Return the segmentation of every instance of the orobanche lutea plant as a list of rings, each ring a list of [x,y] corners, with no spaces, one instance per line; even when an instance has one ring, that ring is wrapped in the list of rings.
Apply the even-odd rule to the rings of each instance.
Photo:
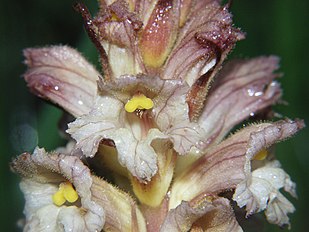
[[[79,3],[74,6],[83,18],[85,29],[98,51],[102,68],[100,73],[74,49],[67,46],[53,46],[24,49],[25,63],[29,67],[23,77],[33,93],[56,104],[75,118],[67,124],[68,145],[49,152],[37,147],[32,154],[26,152],[17,157],[11,164],[12,169],[22,177],[20,187],[25,197],[24,219],[24,231],[160,231],[164,232],[183,231],[242,231],[239,222],[258,212],[264,211],[267,221],[280,226],[290,225],[288,215],[296,209],[279,190],[283,190],[296,197],[295,185],[274,156],[273,144],[293,135],[304,126],[303,121],[286,119],[271,121],[271,106],[280,100],[282,91],[277,81],[278,57],[266,56],[244,60],[234,60],[223,63],[237,41],[245,38],[240,29],[233,27],[228,5],[223,6],[216,0],[100,0],[97,16],[93,17],[84,5]],[[232,129],[247,119],[258,120],[230,133]]]

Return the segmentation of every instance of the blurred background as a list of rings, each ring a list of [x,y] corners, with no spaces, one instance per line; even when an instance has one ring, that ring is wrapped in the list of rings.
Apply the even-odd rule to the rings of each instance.
[[[0,5],[0,75],[2,87],[0,101],[1,134],[0,141],[1,148],[0,161],[0,221],[1,231],[18,231],[17,222],[23,215],[24,200],[18,186],[19,178],[9,171],[9,162],[16,156],[24,151],[31,151],[37,144],[50,150],[64,143],[57,130],[58,121],[61,116],[61,111],[30,94],[21,76],[25,70],[23,63],[22,49],[28,47],[63,44],[78,48],[91,62],[97,63],[97,56],[96,51],[88,39],[82,27],[81,17],[72,8],[73,0],[55,1],[29,0],[19,1],[1,0]],[[247,39],[238,43],[235,49],[229,58],[236,57],[247,58],[262,55],[277,54],[281,59],[281,71],[284,75],[280,80],[284,91],[283,98],[289,105],[276,107],[277,112],[290,118],[303,118],[309,125],[309,90],[308,65],[309,67],[308,49],[309,33],[308,29],[309,15],[309,1],[303,0],[262,0],[258,1],[234,0],[231,10],[233,12],[235,25],[247,33]],[[291,231],[308,231],[309,225],[308,215],[309,207],[308,189],[309,185],[309,158],[308,154],[309,130],[305,129],[293,138],[278,145],[277,150],[277,156],[284,168],[297,184],[298,200],[290,198],[297,210],[290,218],[292,225]],[[263,231],[283,231],[276,226],[270,225],[264,227]],[[87,4],[93,14],[96,10],[96,0],[91,0]],[[262,231],[252,228],[248,231]]]

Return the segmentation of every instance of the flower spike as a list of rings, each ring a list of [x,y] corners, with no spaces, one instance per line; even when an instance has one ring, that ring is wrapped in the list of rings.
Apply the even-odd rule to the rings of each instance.
[[[238,212],[246,216],[263,211],[268,221],[279,226],[290,225],[288,214],[295,211],[295,207],[281,191],[296,197],[296,185],[282,168],[274,153],[274,144],[292,136],[305,126],[303,121],[286,119],[272,122],[270,115],[266,115],[273,105],[280,102],[282,91],[278,78],[279,59],[275,56],[264,56],[252,59],[239,59],[223,63],[237,41],[244,39],[244,33],[233,26],[232,15],[229,11],[232,0],[222,7],[219,0],[99,0],[99,11],[93,18],[84,4],[78,2],[73,8],[82,15],[85,29],[98,51],[103,71],[103,76],[75,50],[67,46],[57,46],[25,49],[24,53],[27,69],[24,78],[33,93],[59,106],[73,116],[67,126],[68,144],[50,153],[37,147],[32,154],[26,152],[17,157],[11,164],[12,170],[21,176],[20,188],[25,197],[24,219],[24,231],[62,231],[132,231],[136,232],[221,231],[241,232]],[[249,122],[231,135],[232,130],[239,127],[244,121]],[[258,118],[262,122],[250,123]]]

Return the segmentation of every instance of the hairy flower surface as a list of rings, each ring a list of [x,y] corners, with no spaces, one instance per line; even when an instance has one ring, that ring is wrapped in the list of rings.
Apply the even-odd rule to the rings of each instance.
[[[100,0],[98,14],[93,19],[85,5],[75,4],[75,9],[81,13],[87,33],[98,50],[103,73],[98,72],[79,52],[67,46],[56,46],[26,49],[24,53],[28,69],[24,76],[31,92],[58,105],[76,118],[68,124],[67,132],[71,137],[68,147],[49,153],[42,149],[36,148],[33,154],[24,153],[13,161],[12,169],[22,176],[21,188],[26,198],[25,215],[25,231],[68,231],[242,231],[231,204],[232,200],[247,211],[247,216],[264,210],[268,221],[281,226],[290,224],[287,214],[295,211],[294,207],[279,190],[282,189],[296,197],[295,185],[274,157],[272,146],[277,142],[289,138],[304,126],[303,121],[286,119],[275,122],[264,122],[248,125],[233,134],[228,135],[239,123],[266,110],[279,101],[282,91],[277,80],[278,58],[274,56],[262,57],[246,60],[232,60],[221,66],[236,42],[244,38],[244,34],[232,25],[232,19],[227,6],[221,6],[218,0],[156,0],[148,1]],[[119,186],[115,188],[110,182]],[[107,178],[107,182],[99,177]],[[46,213],[52,216],[46,218]]]

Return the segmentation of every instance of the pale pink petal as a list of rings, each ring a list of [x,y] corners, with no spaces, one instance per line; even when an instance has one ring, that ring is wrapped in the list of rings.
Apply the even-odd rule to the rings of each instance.
[[[181,30],[174,48],[170,56],[165,65],[165,69],[162,75],[162,78],[167,79],[180,79],[187,80],[188,83],[192,83],[208,71],[205,67],[213,58],[217,59],[216,63],[225,58],[227,52],[230,51],[236,41],[243,38],[243,34],[232,27],[232,22],[231,15],[226,7],[222,7],[217,1],[197,1],[191,8],[190,18]],[[193,69],[197,69],[192,76],[188,76],[188,74],[192,73]]]
[[[96,82],[100,75],[76,50],[66,46],[50,46],[52,47],[38,48],[30,48],[24,50],[25,62],[28,67],[28,69],[24,76],[30,90],[40,97],[47,99],[63,108],[74,116],[79,116],[89,112],[97,91]]]
[[[186,102],[186,94],[189,88],[187,84],[181,81],[175,80],[162,80],[158,78],[149,78],[145,76],[133,77],[135,76],[124,76],[113,82],[99,82],[99,89],[102,94],[111,95],[115,97],[124,104],[135,94],[137,90],[144,90],[146,95],[152,99],[154,103],[150,118],[153,119],[154,123],[163,134],[165,138],[169,138],[172,143],[174,148],[179,154],[184,155],[194,146],[199,146],[199,142],[203,141],[204,132],[197,123],[190,122],[188,115],[188,106]],[[116,114],[109,118],[114,118],[118,115]]]
[[[262,57],[249,60],[237,60],[227,63],[217,77],[217,81],[213,87],[211,93],[206,101],[206,104],[202,114],[199,119],[199,124],[206,132],[204,147],[219,143],[234,126],[264,109],[276,103],[281,96],[281,89],[279,84],[273,80],[279,75],[274,73],[273,73],[278,67],[278,58],[273,56],[268,57]]]
[[[222,63],[237,41],[244,38],[243,34],[239,30],[232,27],[231,15],[228,11],[227,7],[223,7],[216,1],[199,1],[192,7],[191,16],[180,32],[175,46],[164,66],[164,70],[161,75],[162,79],[178,79],[185,80],[191,87],[190,91],[187,95],[187,100],[189,107],[189,116],[191,121],[196,121],[200,114],[203,108],[205,99],[207,95],[212,81],[218,71],[221,67]]]
[[[138,92],[143,93],[146,97],[151,98],[154,102],[155,106],[161,102],[160,100],[166,96],[161,96],[161,90],[169,86],[174,86],[178,84],[177,80],[173,82],[164,81],[159,78],[154,78],[141,74],[136,76],[132,75],[124,75],[112,81],[99,80],[98,85],[99,90],[101,95],[107,95],[112,96],[116,98],[124,104],[129,100]]]
[[[108,137],[107,135],[118,128],[121,127],[122,123],[119,118],[121,117],[121,112],[124,106],[121,102],[113,98],[109,97],[102,97],[98,96],[92,109],[89,114],[79,117],[73,122],[68,124],[68,128],[67,132],[72,135],[72,137],[77,143],[75,149],[81,149],[83,153],[86,157],[93,157],[97,151],[101,140]]]
[[[153,100],[157,103],[153,110],[154,118],[157,125],[160,130],[169,137],[173,144],[174,148],[179,154],[184,155],[194,146],[199,146],[199,142],[203,141],[204,132],[202,128],[200,128],[198,124],[190,121],[188,114],[189,109],[186,100],[186,96],[189,86],[185,83],[180,81],[172,80],[166,80],[164,85],[162,87],[159,95]]]
[[[177,232],[181,231],[186,232],[190,230],[193,225],[205,231],[232,231],[230,232],[243,231],[239,225],[236,220],[234,213],[230,205],[229,200],[223,198],[219,198],[209,202],[206,198],[197,203],[189,202],[184,201],[174,209],[169,210],[166,218],[160,230],[161,231]]]

